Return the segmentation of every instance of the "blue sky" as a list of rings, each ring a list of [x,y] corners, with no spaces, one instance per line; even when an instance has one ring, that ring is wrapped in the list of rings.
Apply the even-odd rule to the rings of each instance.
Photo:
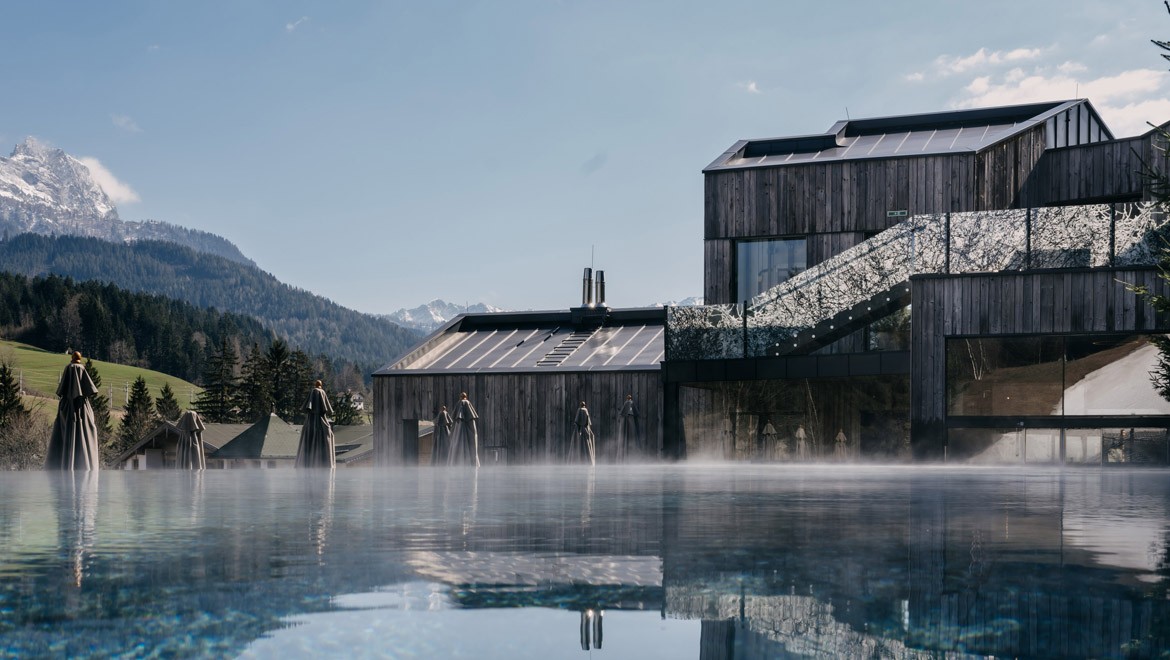
[[[542,1],[438,2],[217,2],[5,3],[0,9],[7,58],[0,112],[0,151],[31,135],[90,161],[127,220],[151,218],[222,234],[278,278],[362,311],[384,313],[437,298],[517,309],[562,309],[578,302],[582,266],[605,269],[611,305],[634,306],[698,295],[702,289],[702,169],[737,139],[822,132],[839,119],[1082,97],[1089,97],[1118,136],[1137,134],[1147,121],[1170,121],[1167,65],[1148,39],[1170,39],[1170,17],[1159,0],[924,2],[611,2]]]

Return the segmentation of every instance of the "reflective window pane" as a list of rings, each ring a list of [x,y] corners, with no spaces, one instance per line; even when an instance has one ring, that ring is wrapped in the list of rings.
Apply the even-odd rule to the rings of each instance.
[[[803,238],[774,240],[742,241],[736,243],[737,293],[737,302],[748,300],[765,291],[785,281],[806,269],[807,265],[806,242]]]

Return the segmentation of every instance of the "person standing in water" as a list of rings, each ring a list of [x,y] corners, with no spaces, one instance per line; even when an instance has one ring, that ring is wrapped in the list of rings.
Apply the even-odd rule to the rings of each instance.
[[[329,416],[333,415],[333,410],[326,394],[321,380],[316,380],[302,409],[307,413],[301,432],[298,450],[295,461],[295,467],[318,467],[335,468],[335,441]]]
[[[445,405],[441,405],[438,413],[434,419],[432,449],[430,462],[432,466],[444,465],[448,460],[450,451],[449,444],[453,421]]]
[[[618,412],[618,431],[614,459],[620,463],[637,454],[640,450],[640,444],[637,425],[639,412],[631,394],[627,394]]]
[[[591,426],[591,417],[584,401],[581,402],[574,419],[574,438],[571,444],[568,458],[569,462],[587,461],[592,465],[596,465],[595,438]]]
[[[63,372],[57,392],[59,403],[48,446],[45,467],[50,470],[99,470],[100,459],[98,445],[98,431],[90,399],[99,392],[82,363],[82,353],[74,351],[70,363]]]
[[[480,464],[478,453],[478,436],[476,422],[479,416],[464,391],[460,396],[460,400],[456,408],[451,432],[448,465],[471,465],[478,468]]]

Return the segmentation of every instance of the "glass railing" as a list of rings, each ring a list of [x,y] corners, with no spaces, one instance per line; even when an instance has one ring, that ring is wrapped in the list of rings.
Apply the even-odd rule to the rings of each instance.
[[[916,215],[758,295],[745,306],[723,305],[668,308],[667,359],[709,359],[765,356],[775,346],[791,341],[800,334],[906,284],[912,274],[969,273],[1054,268],[1154,265],[1164,245],[1165,214],[1154,204],[1142,203]]]

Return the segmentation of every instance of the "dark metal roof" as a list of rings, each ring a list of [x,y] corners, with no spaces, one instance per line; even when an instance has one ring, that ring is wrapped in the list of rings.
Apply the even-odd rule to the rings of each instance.
[[[617,370],[658,370],[664,357],[665,314],[662,308],[608,310],[604,323],[574,323],[574,314],[568,311],[479,314],[463,315],[430,337],[403,358],[374,374],[501,372],[551,372]]]
[[[1078,104],[1084,104],[1094,116],[1108,139],[1113,138],[1087,100],[1071,100],[1023,105],[876,118],[839,121],[825,134],[739,141],[706,168],[705,172],[740,168],[951,153],[980,151],[1037,125],[1054,115]]]

